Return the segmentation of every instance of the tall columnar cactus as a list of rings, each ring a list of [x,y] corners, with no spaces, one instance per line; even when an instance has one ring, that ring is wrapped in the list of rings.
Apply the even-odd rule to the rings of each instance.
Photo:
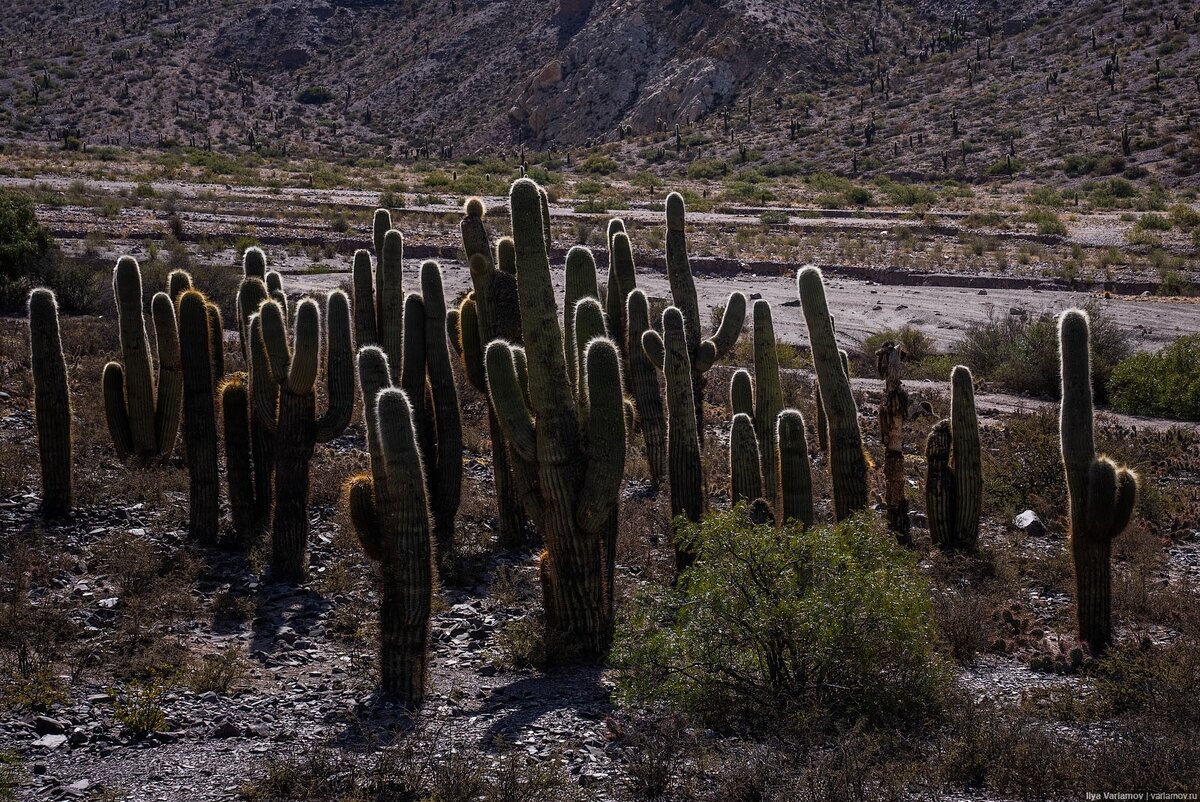
[[[751,502],[763,496],[763,482],[759,444],[754,425],[749,415],[741,412],[733,416],[730,432],[729,459],[729,468],[731,483],[730,497],[733,504],[743,501]]]
[[[663,349],[659,357],[664,367],[668,424],[667,433],[668,477],[670,489],[672,518],[683,516],[690,522],[698,522],[704,510],[705,493],[700,454],[700,446],[692,382],[693,376],[686,337],[684,316],[677,307],[668,307],[663,314],[663,337],[659,338],[654,330],[648,330],[643,336],[643,346],[648,354]],[[694,554],[685,543],[676,540],[675,547],[677,569],[681,570],[693,563]]]
[[[629,360],[624,344],[628,339],[627,305],[629,296],[636,288],[636,276],[631,243],[622,221],[615,219],[610,221],[608,241],[609,249],[609,270],[606,309],[610,330],[621,346],[623,359]]]
[[[252,455],[251,420],[252,415],[247,374],[238,372],[232,375],[221,384],[218,394],[222,416],[222,426],[225,446],[226,481],[235,541],[242,548],[250,546],[259,529],[260,522],[256,499],[255,469]]]
[[[488,393],[484,354],[487,344],[498,337],[517,344],[522,340],[515,274],[515,252],[512,239],[504,236],[498,243],[494,263],[490,255],[478,252],[481,242],[488,239],[481,220],[485,210],[468,203],[465,210],[469,213],[462,222],[464,249],[468,252],[472,289],[460,304],[457,351],[462,359],[465,372],[473,386],[488,397],[489,428],[499,524],[499,542],[507,548],[520,548],[526,544],[528,526],[512,471],[512,464],[505,436]],[[474,212],[478,212],[478,220],[474,219]]]
[[[390,371],[384,351],[371,345],[358,352],[358,373],[363,396],[371,471],[349,479],[346,494],[351,519],[365,554],[381,565],[380,640],[381,691],[412,710],[423,703],[428,657],[429,629],[435,573],[433,547],[429,523],[429,507],[423,465],[413,426],[412,406],[403,391],[391,386]]]
[[[405,332],[401,384],[412,406],[414,426],[426,471],[429,498],[434,520],[434,535],[440,559],[447,560],[454,549],[454,523],[460,502],[463,464],[463,441],[457,390],[454,382],[446,330],[446,307],[440,265],[428,260],[421,265],[421,296],[411,295],[406,299],[404,324]]]
[[[359,346],[380,345],[388,356],[390,368],[394,371],[393,381],[398,383],[402,364],[403,344],[403,315],[405,296],[402,277],[403,237],[399,231],[390,228],[380,234],[381,218],[380,209],[375,218],[376,261],[374,277],[372,275],[369,255],[361,250],[355,253],[352,269],[355,337]]]
[[[805,316],[819,389],[828,422],[829,458],[835,518],[841,520],[866,507],[868,499],[866,461],[864,456],[856,406],[847,375],[837,348],[824,290],[821,270],[809,265],[798,272],[798,291]]]
[[[777,487],[776,420],[783,407],[783,395],[770,304],[761,300],[753,305],[754,328],[753,343],[754,380],[744,368],[734,372],[730,386],[730,403],[734,414],[746,414],[752,422],[760,452],[762,482],[767,489]]]
[[[243,360],[248,372],[242,388],[247,408],[244,412],[230,409],[229,404],[242,397],[235,388],[227,403],[222,389],[222,409],[226,440],[227,479],[230,497],[248,501],[252,504],[251,515],[247,517],[233,504],[233,523],[237,537],[246,546],[268,525],[271,506],[274,458],[272,429],[274,422],[263,417],[256,407],[273,409],[277,406],[278,386],[269,374],[264,350],[252,347],[254,343],[249,334],[250,318],[257,312],[263,302],[273,297],[264,281],[268,274],[265,254],[259,248],[251,247],[243,255],[244,276],[239,288],[237,302],[238,326]],[[231,454],[230,443],[249,442],[250,452],[245,457],[234,448]],[[274,294],[282,309],[286,309],[286,298],[281,288]],[[259,375],[262,386],[254,389],[248,375]],[[230,432],[230,426],[246,427],[245,431]],[[264,397],[261,405],[255,403],[253,399],[260,394]],[[263,362],[258,371],[252,369],[256,360]],[[233,485],[249,480],[250,485]]]
[[[926,500],[930,531],[934,544],[944,550],[973,549],[978,539],[982,502],[982,474],[979,427],[975,408],[972,375],[966,366],[956,366],[952,371],[951,418],[939,421],[930,432],[926,447],[927,468],[926,485]]]
[[[682,196],[674,192],[666,198],[667,233],[666,238],[666,261],[668,277],[674,306],[678,308],[684,320],[686,345],[688,352],[698,435],[702,445],[704,434],[704,416],[703,399],[706,382],[705,375],[715,362],[730,351],[739,337],[745,319],[746,297],[740,292],[731,293],[725,307],[721,322],[711,338],[701,340],[701,317],[694,280],[687,251],[685,224],[685,208]]]
[[[179,345],[174,306],[168,294],[161,292],[152,297],[151,308],[158,348],[159,369],[155,394],[150,347],[143,318],[141,277],[139,265],[133,257],[125,256],[119,259],[114,270],[113,285],[117,308],[123,362],[108,362],[103,369],[103,386],[108,427],[118,454],[123,459],[134,456],[142,460],[168,457],[173,449],[178,432],[183,388],[179,357]]]
[[[814,402],[816,414],[816,421],[815,426],[818,437],[818,450],[824,452],[828,447],[828,423],[818,383],[813,389]],[[839,354],[844,371],[849,377],[849,357],[847,351],[839,349]],[[830,328],[836,333],[834,318],[830,315]]]
[[[70,511],[72,503],[72,426],[67,367],[62,349],[56,298],[52,290],[38,287],[30,293],[28,304],[35,421],[37,430],[42,489],[42,512],[47,518],[63,515]]]
[[[645,333],[651,330],[649,319],[649,305],[644,292],[634,289],[628,296],[625,315],[627,343],[625,351],[628,361],[628,382],[637,414],[637,420],[644,439],[647,463],[652,481],[657,485],[666,474],[666,428],[663,400],[657,372],[655,366],[641,345]]]
[[[1076,578],[1079,635],[1095,655],[1102,653],[1112,641],[1111,610],[1111,542],[1124,531],[1131,520],[1136,502],[1138,480],[1135,473],[1104,456],[1097,457],[1094,443],[1092,390],[1088,319],[1085,312],[1076,309],[1063,312],[1059,325],[1062,390],[1060,434],[1070,509],[1071,542]]]
[[[184,430],[189,476],[189,536],[195,540],[208,545],[216,544],[219,534],[219,495],[218,440],[215,409],[215,388],[208,299],[199,291],[190,288],[180,295],[178,306],[180,360],[183,373],[183,406]]]
[[[538,185],[526,178],[513,183],[510,198],[521,324],[525,339],[524,369],[518,366],[516,349],[508,342],[492,340],[486,351],[487,380],[493,403],[524,482],[526,508],[547,544],[541,563],[546,615],[546,644],[551,659],[600,660],[612,635],[613,591],[604,580],[612,573],[605,563],[611,551],[613,512],[618,503],[625,456],[625,422],[619,355],[615,345],[607,338],[592,339],[584,356],[580,397],[584,400],[581,416],[567,371],[563,339],[549,266]],[[525,372],[528,392],[523,388],[520,374]]]
[[[882,441],[885,449],[884,474],[885,478],[887,514],[889,528],[901,544],[911,545],[911,525],[909,519],[909,507],[905,491],[906,481],[904,466],[903,443],[904,426],[908,417],[909,397],[903,386],[903,360],[906,354],[900,343],[888,341],[876,352],[878,373],[885,383],[885,392],[878,409],[878,417]]]
[[[251,385],[256,409],[273,429],[275,453],[272,534],[272,567],[276,577],[284,581],[303,581],[307,573],[306,554],[308,519],[309,464],[316,444],[328,442],[343,433],[352,415],[354,403],[354,372],[349,303],[343,292],[335,291],[328,296],[325,320],[327,346],[326,351],[327,411],[317,418],[315,384],[319,370],[322,323],[319,307],[313,299],[302,300],[295,310],[293,343],[289,345],[283,311],[275,300],[264,302],[250,323],[251,346],[261,350],[251,362]],[[278,393],[277,407],[270,406],[272,381]]]
[[[776,431],[778,478],[775,508],[778,523],[783,524],[792,519],[798,520],[809,528],[814,521],[811,474],[804,420],[800,412],[794,409],[784,409],[777,418]]]

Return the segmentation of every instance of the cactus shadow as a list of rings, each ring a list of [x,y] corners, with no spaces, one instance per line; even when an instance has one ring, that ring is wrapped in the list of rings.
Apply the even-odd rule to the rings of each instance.
[[[251,653],[259,652],[269,655],[279,651],[287,651],[299,639],[316,638],[321,636],[320,627],[321,616],[330,609],[329,601],[319,593],[309,588],[268,584],[261,589],[257,596],[249,646]]]
[[[502,742],[512,743],[514,735],[518,735],[543,716],[562,710],[572,711],[581,719],[598,719],[612,711],[609,690],[600,683],[601,669],[596,667],[565,667],[551,672],[523,678],[493,689],[480,703],[483,710],[500,708],[498,715],[479,736],[479,746],[485,749]]]

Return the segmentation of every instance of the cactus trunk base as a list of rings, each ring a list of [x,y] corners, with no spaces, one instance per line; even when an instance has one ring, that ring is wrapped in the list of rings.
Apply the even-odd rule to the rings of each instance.
[[[496,492],[499,536],[499,544],[504,548],[515,550],[521,549],[528,545],[527,520],[511,474],[508,450],[500,424],[490,403],[488,407],[489,428],[492,445],[494,481]]]
[[[312,394],[301,396],[283,391],[279,400],[279,422],[275,437],[275,494],[272,524],[272,569],[276,581],[303,582],[307,576],[306,550],[308,529],[307,502],[310,482],[309,465],[314,449],[314,440],[311,431],[315,424],[315,398]]]
[[[429,639],[428,609],[423,617],[417,614],[411,621],[406,614],[407,606],[403,579],[406,574],[403,570],[385,564],[383,571],[383,586],[380,610],[381,689],[383,695],[398,702],[407,709],[418,709],[423,702],[426,672],[426,656]]]
[[[1076,578],[1077,602],[1077,614],[1080,639],[1088,644],[1089,649],[1093,655],[1101,655],[1111,643],[1111,540],[1101,539],[1074,538],[1072,544]]]

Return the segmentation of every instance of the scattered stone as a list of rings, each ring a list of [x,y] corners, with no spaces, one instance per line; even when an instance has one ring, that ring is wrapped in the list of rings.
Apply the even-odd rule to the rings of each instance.
[[[1014,527],[1032,536],[1037,537],[1044,535],[1047,530],[1034,511],[1030,510],[1026,510],[1015,517],[1013,523]]]

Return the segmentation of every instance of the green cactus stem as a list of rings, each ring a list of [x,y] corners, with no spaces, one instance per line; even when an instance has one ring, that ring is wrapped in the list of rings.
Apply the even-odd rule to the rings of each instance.
[[[103,382],[107,423],[118,454],[123,459],[134,456],[143,461],[168,457],[173,449],[178,432],[183,389],[179,357],[179,345],[174,306],[168,293],[157,293],[151,301],[151,310],[158,346],[159,363],[157,393],[154,388],[150,345],[147,337],[142,307],[142,286],[140,269],[135,259],[124,255],[114,268],[113,287],[116,300],[123,362],[110,362],[104,367]]]
[[[644,439],[647,464],[652,482],[657,486],[666,474],[666,427],[664,405],[656,366],[641,345],[645,332],[650,330],[648,299],[643,292],[635,289],[628,296],[625,318],[627,329],[628,382],[634,401],[637,423]]]
[[[776,457],[776,420],[783,407],[783,394],[770,303],[764,300],[757,300],[753,307],[753,355],[754,373],[753,396],[754,402],[752,419],[761,453],[761,467],[764,486],[772,489],[778,485]]]
[[[1138,478],[1134,472],[1104,456],[1097,457],[1095,449],[1088,318],[1085,311],[1074,309],[1062,313],[1059,324],[1062,391],[1060,423],[1063,462],[1069,498],[1072,554],[1075,566],[1079,636],[1096,656],[1103,653],[1112,642],[1111,603],[1111,542],[1124,531],[1132,518],[1137,499]]]
[[[733,418],[730,431],[729,464],[731,483],[730,489],[731,503],[736,504],[742,501],[751,502],[762,497],[763,483],[759,445],[753,422],[748,414],[738,413]]]
[[[878,374],[885,383],[885,391],[877,411],[882,441],[885,451],[884,470],[888,527],[902,545],[912,546],[908,501],[905,493],[906,481],[903,450],[904,426],[908,418],[909,397],[903,386],[903,362],[907,354],[899,343],[888,341],[876,352]]]
[[[42,514],[51,519],[69,513],[72,505],[72,416],[66,363],[62,350],[56,297],[52,290],[38,287],[30,293],[28,304],[34,408],[42,488]]]
[[[214,398],[215,388],[208,299],[199,291],[190,288],[181,295],[178,304],[179,346],[183,377],[183,426],[189,476],[189,537],[205,545],[215,545],[219,538],[219,492],[218,439]]]
[[[380,673],[382,694],[415,711],[423,703],[428,661],[430,620],[436,575],[429,519],[429,508],[423,464],[413,425],[412,407],[403,391],[391,386],[391,372],[383,350],[369,345],[358,352],[358,369],[364,404],[371,472],[350,478],[345,495],[350,517],[366,556],[380,563]]]
[[[463,211],[464,216],[460,224],[460,230],[467,262],[469,265],[472,258],[477,255],[481,256],[490,263],[492,259],[492,247],[489,235],[483,221],[486,214],[486,208],[482,200],[476,197],[471,197],[465,201]]]
[[[565,264],[565,280],[563,322],[565,341],[569,344],[576,344],[574,328],[577,303],[586,298],[599,299],[596,264],[592,252],[587,247],[575,246],[568,251]],[[567,348],[566,353],[568,376],[575,382],[578,371],[577,367],[578,355],[576,348]]]
[[[805,316],[820,394],[828,421],[828,448],[835,516],[839,521],[866,507],[868,499],[866,463],[858,420],[857,408],[836,342],[825,296],[822,275],[818,268],[810,266],[801,269],[798,274],[798,291]]]
[[[721,322],[711,338],[701,340],[701,319],[695,284],[687,251],[684,200],[679,193],[673,192],[666,198],[666,261],[668,277],[674,306],[680,310],[685,324],[685,338],[692,378],[697,431],[702,446],[704,435],[704,392],[706,384],[705,375],[717,360],[725,356],[735,345],[744,323],[746,310],[746,296],[739,292],[732,293],[726,303]]]
[[[232,375],[222,383],[219,392],[225,448],[226,481],[235,544],[244,549],[252,544],[258,532],[259,522],[255,492],[254,472],[251,441],[250,398],[247,375],[239,372]]]
[[[257,411],[273,426],[275,455],[271,566],[277,580],[300,583],[307,576],[307,554],[309,465],[316,443],[327,443],[342,433],[348,424],[354,407],[354,372],[349,303],[343,292],[335,291],[328,296],[325,319],[326,337],[326,374],[328,407],[320,417],[316,417],[316,395],[314,387],[319,370],[323,321],[317,303],[311,299],[302,300],[295,311],[293,342],[289,344],[283,310],[276,301],[265,301],[251,322],[251,339],[260,352],[251,362],[251,386]],[[269,390],[272,380],[278,393],[277,408],[271,408]]]
[[[974,402],[972,375],[967,367],[955,366],[951,379],[951,418],[939,421],[932,429],[926,444],[927,473],[926,478],[926,506],[932,540],[936,546],[947,551],[973,549],[978,539],[982,502],[982,474],[979,427]]]
[[[238,324],[243,360],[249,375],[259,375],[261,385],[256,390],[253,380],[247,377],[246,384],[251,451],[250,474],[252,486],[235,491],[241,498],[252,498],[254,503],[253,532],[235,527],[239,537],[247,542],[268,527],[272,500],[274,460],[272,422],[263,417],[254,401],[260,394],[263,399],[262,407],[275,410],[278,402],[277,384],[269,375],[263,350],[251,347],[254,342],[249,333],[249,320],[271,295],[261,276],[267,276],[265,253],[256,248],[250,248],[244,253],[243,262],[245,274],[239,287],[237,303]],[[252,370],[255,361],[262,361],[261,370]],[[277,295],[283,296],[281,288]]]
[[[775,509],[780,526],[790,520],[798,520],[806,527],[811,527],[814,521],[811,473],[804,420],[800,412],[794,409],[784,409],[777,418],[776,430],[778,476]]]
[[[613,574],[605,562],[611,550],[613,513],[618,503],[626,449],[623,392],[618,349],[607,337],[590,341],[583,359],[582,388],[585,416],[582,421],[566,367],[563,339],[551,277],[542,214],[542,193],[534,182],[523,178],[514,183],[509,197],[515,246],[520,314],[526,357],[523,361],[529,391],[525,396],[515,349],[504,340],[492,340],[485,354],[489,392],[515,461],[522,464],[525,506],[547,545],[542,565],[549,659],[599,661],[607,649],[612,630],[614,593],[605,578]]]

